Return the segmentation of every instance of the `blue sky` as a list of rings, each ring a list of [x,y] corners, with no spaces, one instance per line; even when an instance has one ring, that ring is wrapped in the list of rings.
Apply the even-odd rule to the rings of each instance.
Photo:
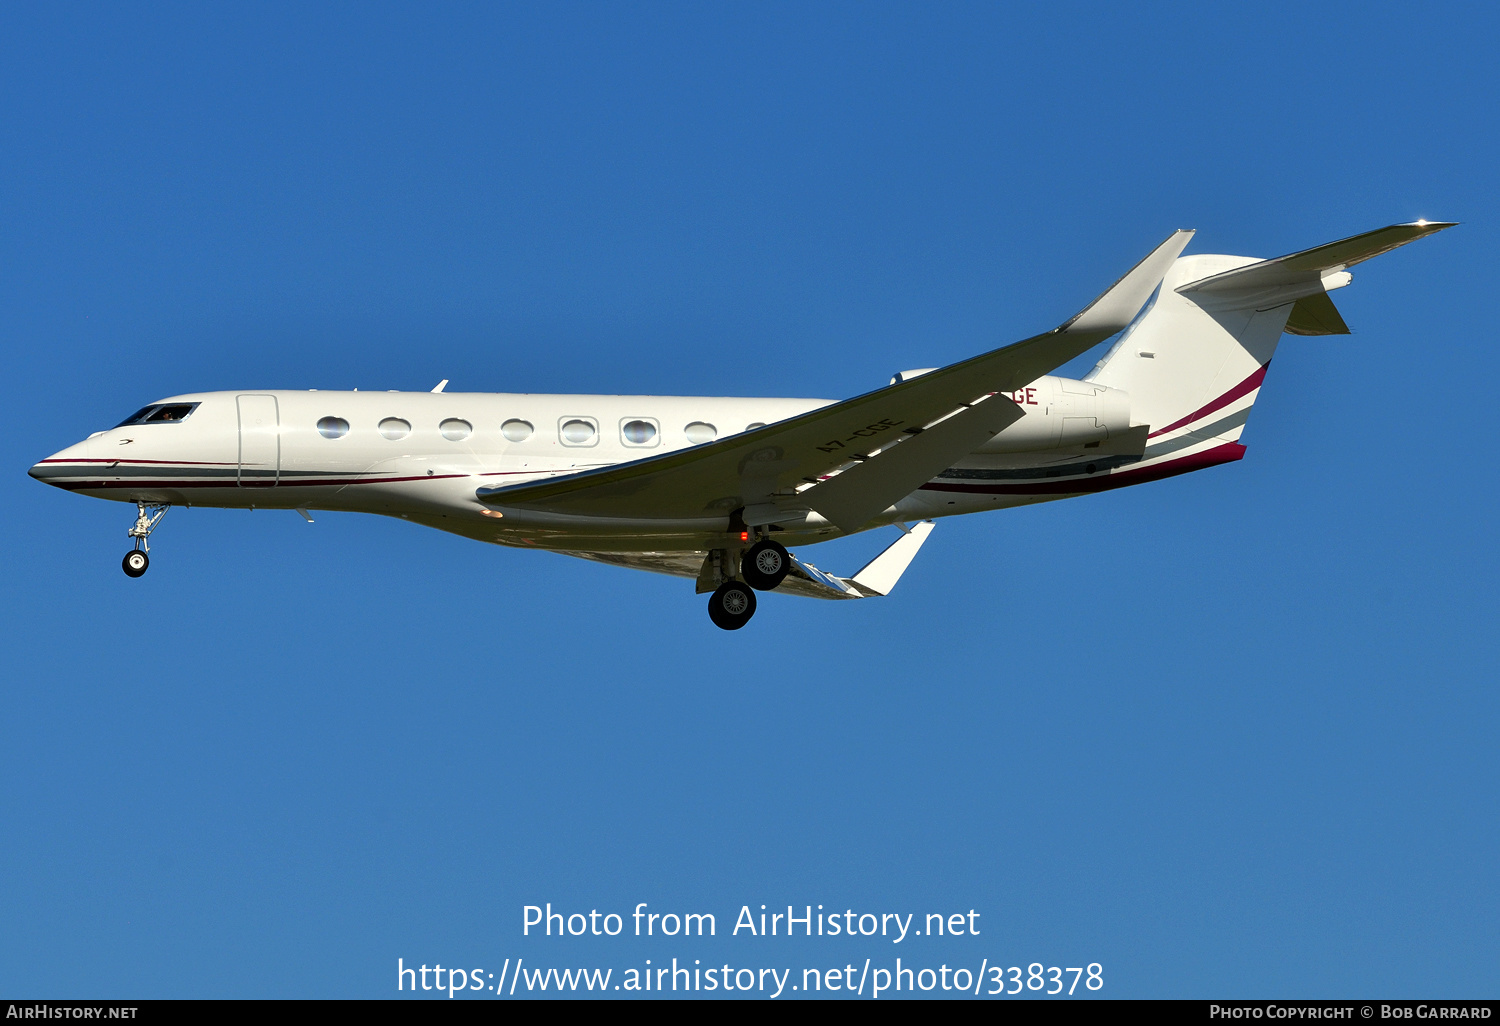
[[[920,965],[1103,965],[1106,996],[1495,996],[1499,916],[1494,475],[1486,468],[1495,248],[1495,13],[1480,5],[1044,5],[544,5],[9,7],[0,16],[0,321],[8,429],[0,438],[14,564],[1,598],[0,992],[17,996],[394,996],[395,960],[497,969],[503,960],[623,969],[672,959],[822,968],[902,955]],[[374,517],[192,509],[168,515],[141,581],[119,573],[132,510],[42,487],[25,468],[159,396],[207,388],[381,388],[613,393],[846,395],[1031,334],[1065,319],[1175,227],[1200,229],[1191,251],[1272,256],[1419,216],[1465,224],[1364,266],[1337,300],[1354,336],[1286,340],[1249,424],[1243,462],[1136,489],[941,523],[895,595],[875,603],[768,598],[746,631],[718,632],[686,582],[474,543]],[[741,904],[884,912],[981,911],[981,936],[885,942],[723,937]],[[521,907],[549,902],[561,910],[713,911],[722,936],[702,941],[521,937]],[[818,564],[848,573],[884,543],[874,534],[808,550]]]

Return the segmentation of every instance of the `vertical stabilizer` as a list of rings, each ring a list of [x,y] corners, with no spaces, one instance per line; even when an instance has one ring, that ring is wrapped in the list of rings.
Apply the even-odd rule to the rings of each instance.
[[[1285,327],[1294,300],[1268,309],[1247,308],[1212,297],[1178,291],[1183,285],[1260,262],[1253,258],[1217,255],[1196,255],[1179,258],[1165,277],[1155,301],[1094,370],[1087,380],[1130,392],[1132,423],[1149,425],[1152,437],[1190,425],[1231,405],[1248,412]],[[1236,440],[1245,421],[1243,417],[1216,434],[1224,441]]]
[[[1220,255],[1179,256],[1166,275],[1153,301],[1086,379],[1130,392],[1132,425],[1150,425],[1147,461],[1205,443],[1221,447],[1237,442],[1284,330],[1297,334],[1341,334],[1349,332],[1327,293],[1353,280],[1346,268],[1452,225],[1421,221],[1385,228],[1272,260]]]

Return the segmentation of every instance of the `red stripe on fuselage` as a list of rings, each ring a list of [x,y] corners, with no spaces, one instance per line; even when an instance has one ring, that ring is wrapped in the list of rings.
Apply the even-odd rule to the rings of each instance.
[[[471,476],[464,474],[449,474],[388,478],[359,478],[285,481],[278,482],[257,478],[246,479],[251,483],[243,484],[237,480],[228,478],[205,481],[164,480],[156,481],[117,480],[113,481],[49,481],[45,483],[69,490],[109,488],[141,489],[218,488],[286,489],[315,486],[396,483],[418,481],[434,481]]]
[[[136,465],[189,466],[215,467],[226,466],[240,466],[235,462],[216,462],[160,460],[96,459],[81,459],[77,458],[55,459],[40,460],[38,464],[101,465],[129,464]],[[520,476],[547,473],[560,474],[574,471],[527,471],[510,471],[482,472],[473,476]],[[585,465],[587,469],[608,464]],[[384,480],[411,480],[415,478],[383,479]]]
[[[218,462],[158,460],[106,459],[88,459],[68,458],[66,459],[46,459],[38,462],[42,464],[141,464],[164,465],[197,466],[238,466],[236,462]]]
[[[1240,398],[1262,385],[1270,360],[1243,381],[1216,399],[1185,417],[1167,426],[1151,432],[1147,438],[1154,438],[1160,435],[1177,429],[1218,410]]]

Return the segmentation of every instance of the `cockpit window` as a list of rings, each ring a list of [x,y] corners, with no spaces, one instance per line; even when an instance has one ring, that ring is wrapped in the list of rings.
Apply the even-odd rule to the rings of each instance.
[[[146,419],[147,423],[168,422],[175,422],[183,420],[193,411],[198,404],[170,404],[157,407]]]
[[[171,423],[185,420],[200,404],[198,403],[155,404],[142,409],[121,423],[118,427],[147,423]]]

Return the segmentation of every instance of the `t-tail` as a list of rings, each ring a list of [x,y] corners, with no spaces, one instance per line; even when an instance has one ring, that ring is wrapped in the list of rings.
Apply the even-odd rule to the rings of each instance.
[[[1353,280],[1346,268],[1448,227],[1454,223],[1421,221],[1392,226],[1271,260],[1225,255],[1180,256],[1167,272],[1153,301],[1085,379],[1130,392],[1132,424],[1150,426],[1142,467],[1154,464],[1158,477],[1240,459],[1245,449],[1238,442],[1282,334],[1324,335],[1350,332],[1328,294]]]

